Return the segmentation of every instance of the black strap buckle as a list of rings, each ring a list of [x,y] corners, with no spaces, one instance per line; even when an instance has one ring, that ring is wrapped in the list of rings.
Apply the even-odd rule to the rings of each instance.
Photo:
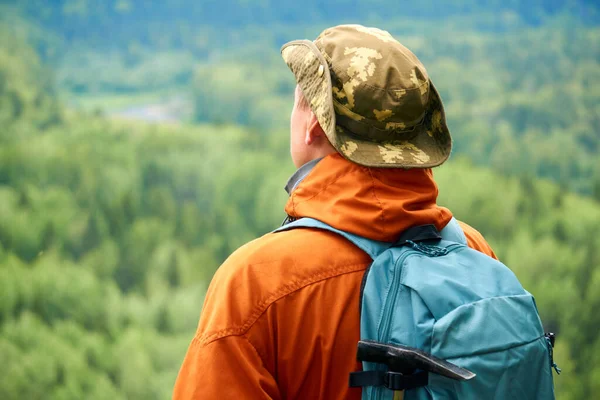
[[[428,378],[429,374],[425,371],[421,371],[410,375],[404,375],[400,373],[394,372],[387,372],[384,379],[384,386],[393,391],[400,390],[407,390],[428,385]]]
[[[424,225],[411,227],[404,231],[396,241],[393,245],[399,247],[407,244],[410,242],[417,242],[433,240],[441,240],[442,237],[437,229],[432,223],[428,225]]]
[[[401,373],[389,371],[362,371],[358,372],[354,372],[350,374],[349,386],[352,387],[375,386],[383,386],[393,391],[414,389],[415,388],[425,386],[428,384],[428,378],[429,374],[425,371],[420,371],[409,375],[405,375]]]

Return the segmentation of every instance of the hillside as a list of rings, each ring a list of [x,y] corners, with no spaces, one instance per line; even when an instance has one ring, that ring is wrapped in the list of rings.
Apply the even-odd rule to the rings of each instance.
[[[231,0],[214,4],[207,2],[171,1],[152,4],[124,0],[99,3],[67,0],[53,3],[17,2],[13,5],[10,26],[18,29],[56,71],[56,86],[67,104],[109,114],[128,115],[132,109],[159,104],[167,108],[183,99],[182,112],[172,114],[199,123],[234,123],[267,132],[286,131],[294,81],[279,55],[279,47],[288,40],[314,37],[327,26],[347,22],[373,24],[388,30],[415,52],[423,62],[442,95],[455,141],[454,155],[466,156],[480,166],[490,167],[504,175],[517,176],[530,175],[551,179],[565,189],[600,199],[600,165],[597,154],[600,149],[600,33],[597,3],[585,1],[496,2],[449,2],[437,8],[430,2],[406,7],[385,17],[375,9],[391,7],[385,0],[372,3],[357,1],[355,7],[333,12],[341,7],[335,2],[322,6],[314,2],[301,3],[310,19],[299,17],[299,10],[288,7],[274,7],[270,1],[234,5]],[[234,12],[218,14],[219,7],[226,7]]]
[[[168,399],[185,350],[193,335],[207,285],[221,262],[238,246],[279,226],[287,194],[281,189],[294,169],[289,159],[287,124],[294,82],[278,56],[274,38],[211,59],[168,45],[143,44],[137,48],[106,53],[90,46],[80,24],[69,20],[61,29],[73,29],[73,43],[52,24],[55,10],[71,10],[70,18],[105,26],[75,11],[93,5],[101,10],[92,18],[103,18],[105,4],[84,1],[56,2],[43,16],[37,2],[17,2],[22,16],[44,21],[48,41],[41,41],[29,22],[19,19],[0,27],[0,354],[0,399]],[[594,9],[594,2],[534,2],[553,11],[542,21],[523,16],[523,26],[513,31],[488,33],[473,30],[473,23],[455,36],[425,36],[426,22],[415,23],[411,29],[386,22],[423,60],[445,99],[457,150],[449,163],[434,171],[441,191],[439,201],[486,236],[501,259],[509,265],[536,299],[546,330],[558,333],[555,359],[564,372],[555,378],[558,399],[592,399],[600,390],[599,292],[593,289],[600,283],[600,238],[593,234],[600,225],[599,107],[600,85],[598,26],[575,26],[563,8]],[[179,92],[183,86],[194,99],[194,118],[189,122],[165,125],[109,120],[101,112],[83,112],[66,106],[72,96],[160,96]],[[45,51],[54,40],[86,49],[52,60]],[[92,66],[103,57],[118,70],[101,75]],[[314,35],[317,27],[294,27],[289,34]],[[152,56],[169,61],[167,67],[151,63]],[[176,80],[170,75],[173,70],[183,71]],[[317,16],[327,21],[325,8]],[[120,1],[121,8],[137,2]],[[146,80],[155,86],[144,90]]]

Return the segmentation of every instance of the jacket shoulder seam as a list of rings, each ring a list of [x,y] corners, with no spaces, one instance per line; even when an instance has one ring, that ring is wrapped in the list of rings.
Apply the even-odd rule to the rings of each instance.
[[[340,266],[334,269],[318,273],[300,281],[296,281],[282,287],[264,300],[255,306],[249,317],[240,325],[201,335],[194,338],[203,346],[221,338],[229,336],[243,336],[250,329],[259,318],[272,304],[294,292],[325,280],[351,273],[359,272],[365,270],[369,263],[352,263],[354,264]]]

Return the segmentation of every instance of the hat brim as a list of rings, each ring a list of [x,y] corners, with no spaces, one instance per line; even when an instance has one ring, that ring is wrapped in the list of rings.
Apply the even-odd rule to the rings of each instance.
[[[390,132],[390,140],[366,140],[337,124],[332,97],[332,86],[329,65],[321,52],[314,43],[308,40],[299,40],[288,43],[282,47],[282,57],[295,76],[298,84],[331,144],[347,159],[363,166],[385,168],[428,168],[438,166],[448,159],[451,152],[452,143],[441,99],[433,83],[429,84],[430,95],[428,107],[421,123],[412,128],[407,140],[394,139],[395,134]]]
[[[335,146],[335,131],[336,121],[332,98],[332,87],[331,76],[329,70],[329,65],[319,50],[314,43],[308,40],[299,40],[286,43],[281,50],[282,57],[295,76],[298,84],[304,96],[318,120],[330,142]]]
[[[390,168],[429,168],[439,166],[447,160],[451,152],[452,142],[447,124],[441,99],[434,85],[430,82],[430,97],[428,107],[421,123],[415,126],[409,131],[399,132],[404,136],[407,132],[410,139],[393,139],[394,134],[390,132],[390,140],[366,140],[339,125],[336,128],[336,143],[334,147],[346,158],[358,164],[371,167]]]

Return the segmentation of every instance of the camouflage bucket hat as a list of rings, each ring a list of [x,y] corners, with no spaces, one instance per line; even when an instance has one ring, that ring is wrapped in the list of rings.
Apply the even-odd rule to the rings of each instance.
[[[358,164],[373,167],[406,168],[427,168],[440,165],[449,157],[452,144],[441,99],[422,64],[413,53],[393,38],[388,32],[358,25],[342,25],[324,30],[315,41],[303,40],[292,41],[284,45],[281,50],[283,58],[295,76],[296,80],[332,145],[346,158]]]

